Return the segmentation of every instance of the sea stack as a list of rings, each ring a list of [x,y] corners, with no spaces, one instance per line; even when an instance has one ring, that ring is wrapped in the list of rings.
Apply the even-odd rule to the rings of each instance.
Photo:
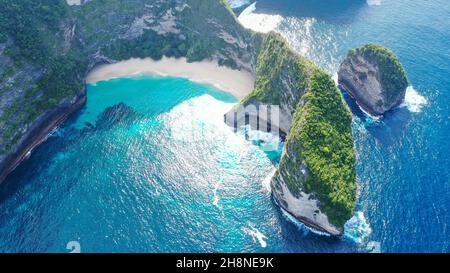
[[[405,97],[405,93],[409,83],[405,72],[397,56],[390,50],[382,46],[373,44],[368,44],[361,47],[350,50],[347,56],[340,66],[338,74],[338,82],[357,102],[365,111],[372,115],[379,116],[401,104]]]

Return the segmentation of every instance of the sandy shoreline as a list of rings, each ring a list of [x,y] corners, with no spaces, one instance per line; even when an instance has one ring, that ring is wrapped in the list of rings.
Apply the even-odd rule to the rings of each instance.
[[[143,59],[131,59],[111,64],[100,65],[90,72],[86,79],[86,83],[93,83],[110,79],[134,75],[155,75],[187,78],[195,82],[203,83],[211,85],[220,90],[230,93],[236,98],[241,99],[250,94],[254,87],[255,78],[250,72],[235,70],[220,66],[215,62],[207,61],[188,63],[184,57],[179,59],[163,57],[161,60],[156,61],[149,58]]]

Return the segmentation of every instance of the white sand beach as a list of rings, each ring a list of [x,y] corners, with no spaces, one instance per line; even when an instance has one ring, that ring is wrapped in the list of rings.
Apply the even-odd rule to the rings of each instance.
[[[184,58],[170,58],[164,57],[160,60],[156,61],[150,58],[142,59],[131,59],[111,64],[107,64],[99,66],[92,70],[88,75],[86,79],[87,83],[93,83],[110,79],[135,75],[154,75],[187,78],[195,82],[203,83],[211,85],[218,89],[230,93],[239,100],[250,94],[254,87],[255,78],[251,72],[235,70],[221,66],[214,62],[210,61],[194,62],[190,63]]]

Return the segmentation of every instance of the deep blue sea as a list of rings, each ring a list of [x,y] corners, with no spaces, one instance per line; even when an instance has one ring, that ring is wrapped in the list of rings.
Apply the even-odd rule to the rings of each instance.
[[[303,0],[262,0],[244,10],[239,18],[245,26],[261,31],[277,30],[287,38],[295,49],[335,75],[340,62],[349,49],[370,42],[381,43],[395,51],[404,65],[411,83],[405,104],[378,121],[367,117],[344,92],[344,97],[354,113],[353,131],[358,161],[359,196],[356,214],[347,224],[343,239],[334,239],[314,234],[286,217],[272,202],[268,182],[279,160],[279,153],[266,153],[241,133],[235,133],[223,124],[223,114],[237,102],[232,96],[211,87],[183,79],[143,76],[110,80],[88,86],[88,102],[85,108],[59,128],[18,167],[0,187],[0,252],[69,252],[67,245],[79,244],[81,252],[351,252],[450,252],[450,109],[450,3],[446,0],[429,1],[385,0],[354,1],[336,0],[324,5],[323,1]]]

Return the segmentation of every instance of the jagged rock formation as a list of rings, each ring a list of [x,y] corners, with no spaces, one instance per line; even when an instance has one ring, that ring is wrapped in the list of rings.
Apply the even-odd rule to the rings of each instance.
[[[404,99],[406,90],[408,86],[408,80],[405,72],[396,55],[390,50],[378,45],[369,44],[362,47],[351,50],[341,65],[338,74],[338,80],[340,85],[353,96],[361,107],[370,114],[378,116],[383,114],[399,105]]]

